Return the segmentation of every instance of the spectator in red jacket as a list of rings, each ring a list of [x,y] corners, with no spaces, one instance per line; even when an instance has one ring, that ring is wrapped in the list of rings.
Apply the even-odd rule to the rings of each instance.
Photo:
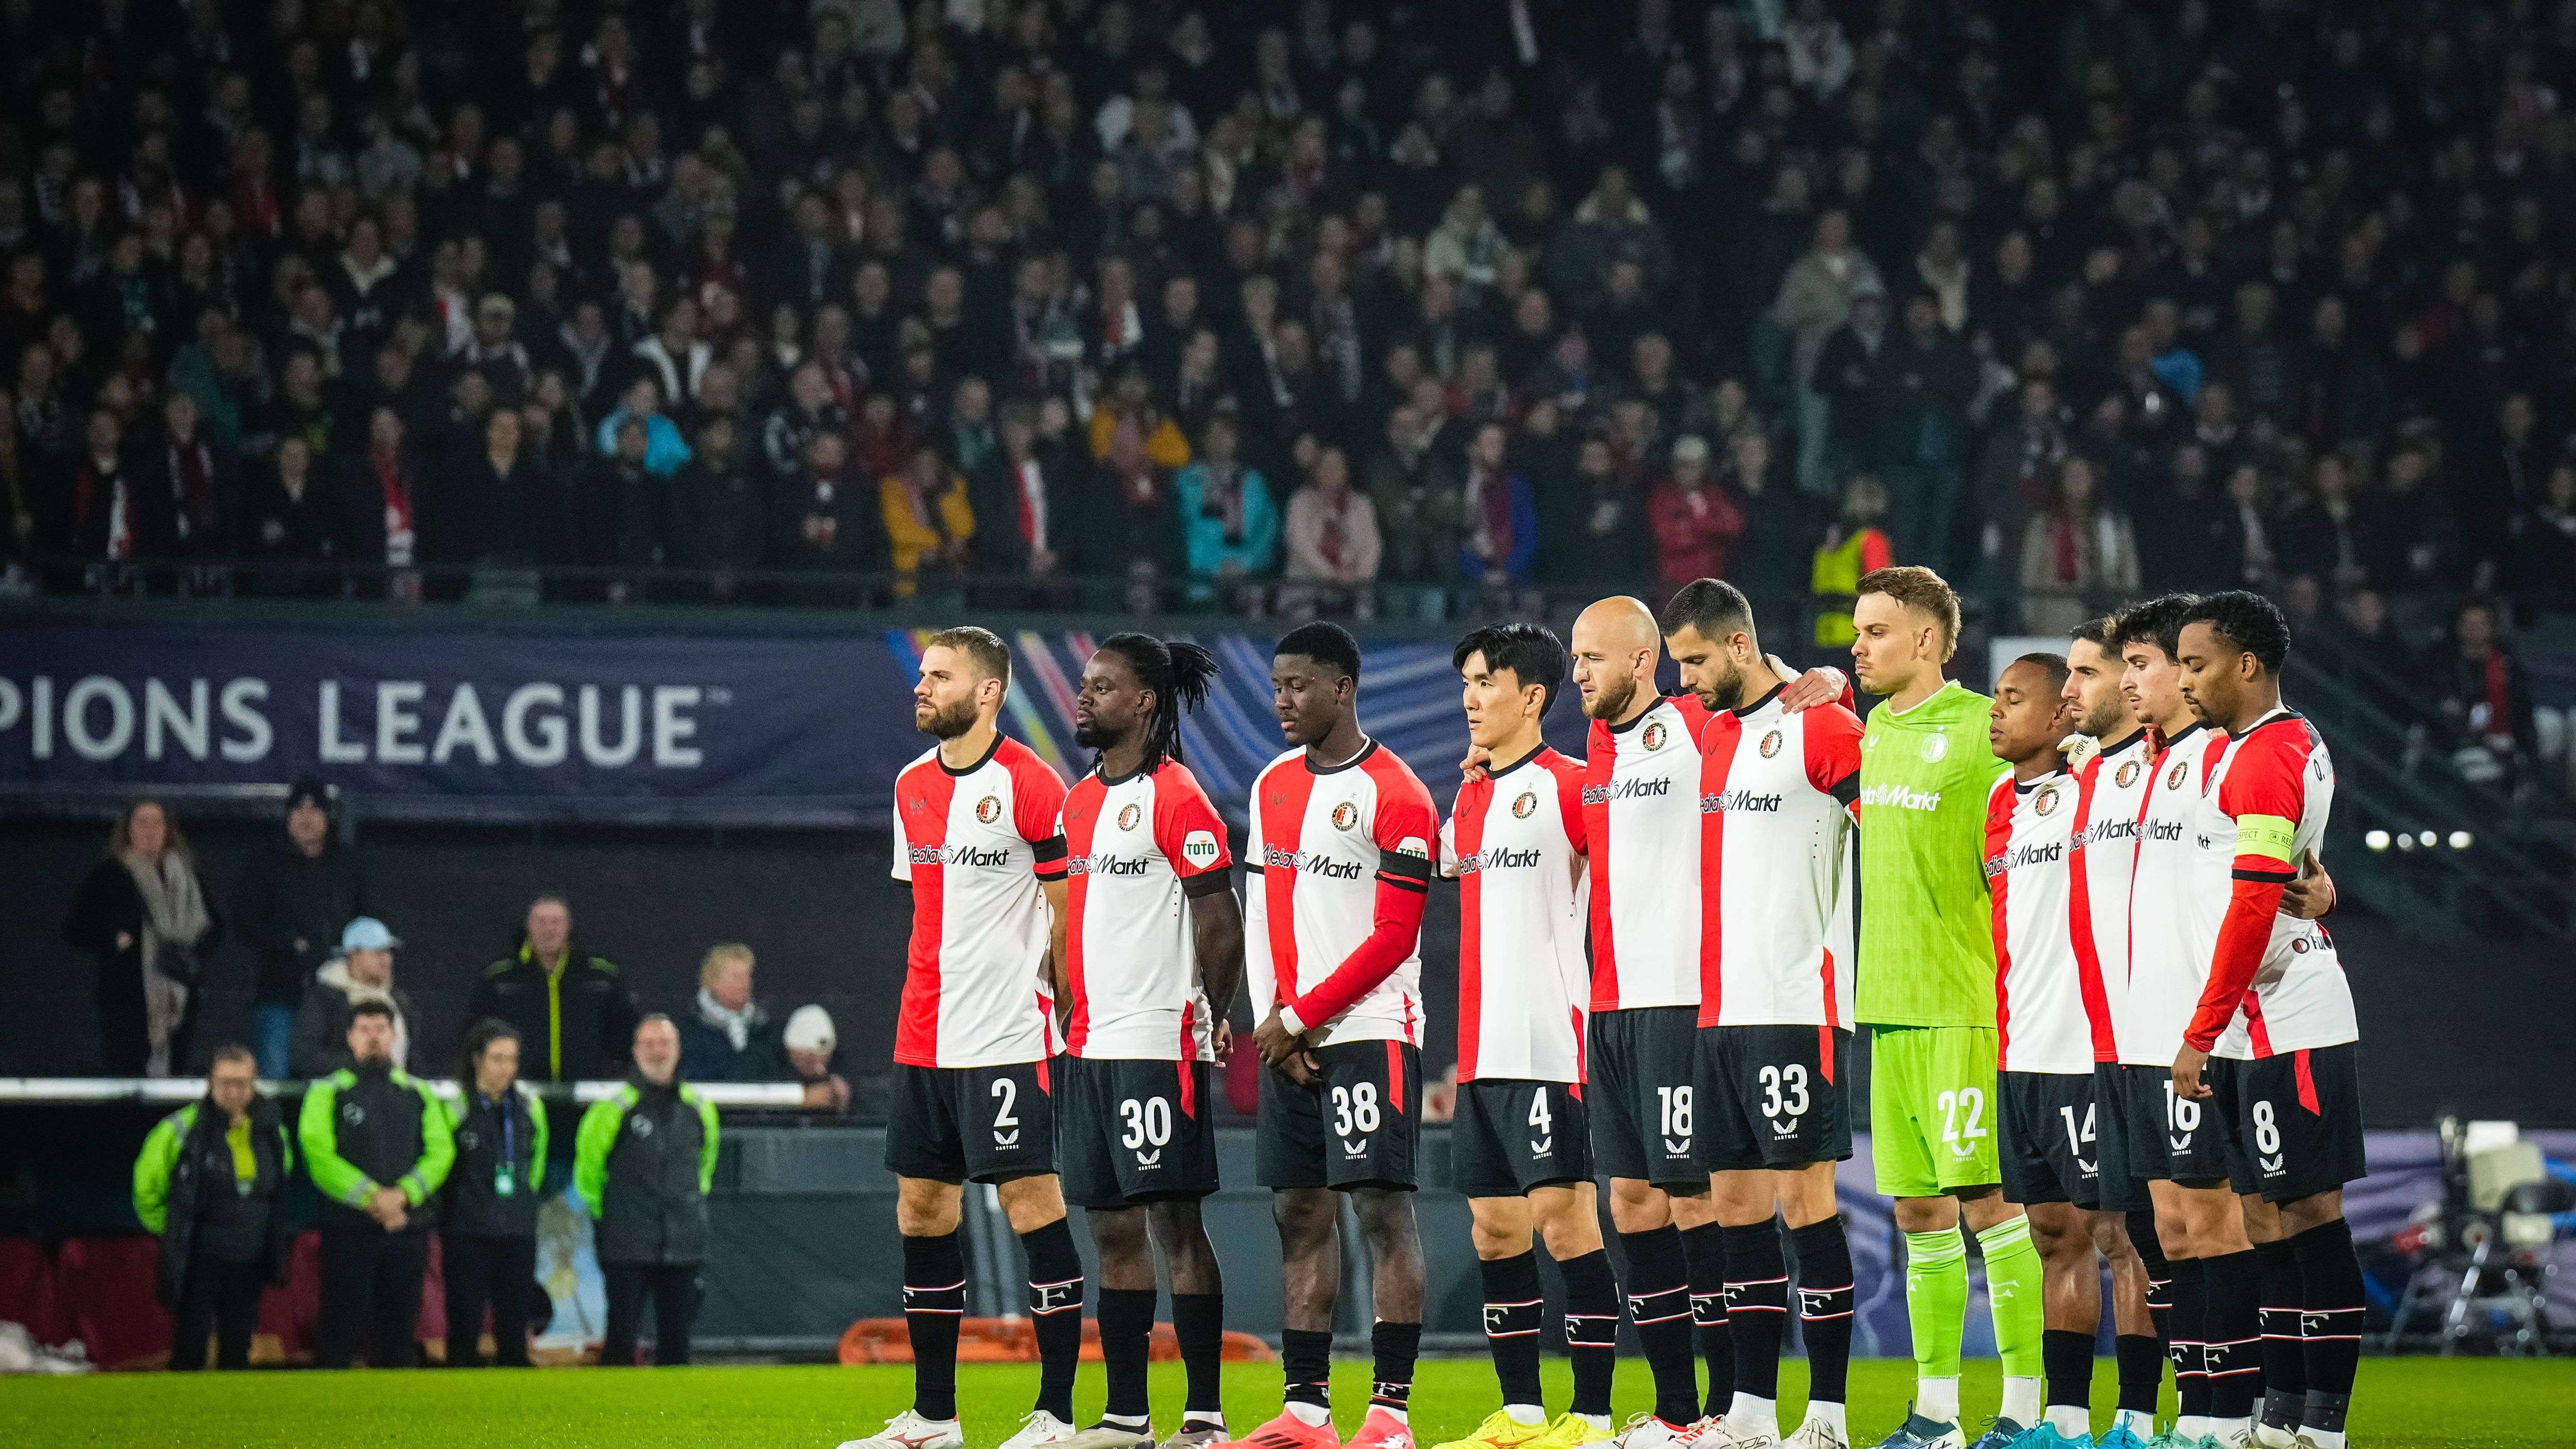
[[[1648,508],[1660,582],[1669,591],[1698,578],[1723,578],[1730,572],[1735,544],[1746,528],[1742,512],[1717,484],[1708,466],[1709,450],[1704,438],[1687,434],[1673,443],[1670,475],[1650,493]]]

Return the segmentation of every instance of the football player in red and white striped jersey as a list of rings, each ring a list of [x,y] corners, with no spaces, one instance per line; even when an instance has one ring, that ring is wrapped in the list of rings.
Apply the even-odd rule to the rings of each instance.
[[[1061,946],[1066,897],[1061,778],[1027,747],[1000,734],[996,721],[1008,687],[1009,654],[997,635],[962,626],[933,633],[922,650],[915,725],[940,743],[900,772],[895,785],[893,875],[911,886],[914,907],[906,979],[898,1018],[886,1161],[898,1178],[906,1318],[915,1359],[916,1401],[876,1436],[851,1442],[855,1449],[958,1449],[954,1370],[966,1274],[957,1233],[963,1181],[992,1182],[1030,1265],[1029,1301],[1043,1365],[1037,1406],[1006,1449],[1033,1449],[1071,1439],[1071,1389],[1079,1351],[1084,1279],[1055,1170],[1048,1062],[1056,1044],[1047,963]]]
[[[1174,1325],[1189,1382],[1184,1418],[1166,1449],[1201,1449],[1226,1437],[1221,1403],[1222,1293],[1218,1261],[1201,1220],[1200,1201],[1218,1187],[1211,1075],[1229,1046],[1225,1016],[1243,976],[1243,930],[1223,821],[1181,757],[1180,718],[1204,698],[1217,663],[1196,645],[1125,632],[1105,639],[1085,667],[1073,710],[1077,742],[1098,751],[1093,770],[1070,789],[1062,813],[1069,860],[1067,948],[1058,962],[1059,996],[1069,1004],[1057,1144],[1066,1197],[1086,1209],[1099,1255],[1098,1321],[1109,1390],[1102,1420],[1075,1437],[1068,1449],[1154,1449],[1146,1370],[1156,1302],[1155,1247],[1171,1274]]]
[[[1852,1155],[1848,1094],[1854,947],[1855,830],[1863,728],[1846,701],[1789,711],[1790,674],[1761,651],[1749,602],[1730,583],[1702,578],[1677,591],[1658,620],[1684,685],[1711,717],[1700,734],[1701,762],[1693,793],[1699,821],[1700,920],[1695,1159],[1710,1175],[1714,1221],[1691,1251],[1695,1273],[1709,1232],[1717,1233],[1732,1386],[1707,1444],[1778,1444],[1777,1379],[1791,1292],[1780,1218],[1797,1252],[1797,1298],[1812,1375],[1806,1419],[1786,1441],[1791,1449],[1832,1449],[1849,1444],[1845,1400],[1855,1278],[1835,1194],[1835,1163]]]
[[[1512,623],[1472,631],[1455,649],[1470,740],[1491,763],[1461,786],[1441,840],[1441,872],[1460,883],[1458,1099],[1452,1136],[1455,1180],[1468,1198],[1485,1299],[1485,1327],[1504,1402],[1471,1436],[1437,1449],[1571,1449],[1610,1437],[1611,1388],[1619,1313],[1618,1286],[1600,1234],[1584,1083],[1584,1024],[1590,989],[1585,952],[1586,872],[1582,766],[1546,746],[1540,723],[1568,669],[1566,647],[1542,624]],[[1539,1337],[1544,1307],[1532,1233],[1541,1238],[1566,1285],[1565,1329],[1575,1380],[1571,1410],[1551,1425],[1541,1403]]]
[[[1328,1372],[1336,1282],[1336,1191],[1349,1194],[1373,1265],[1375,1390],[1353,1446],[1410,1445],[1407,1412],[1421,1323],[1425,1273],[1412,1196],[1421,1099],[1419,937],[1439,822],[1428,793],[1408,767],[1360,730],[1357,711],[1359,646],[1340,626],[1317,621],[1293,630],[1276,645],[1272,676],[1275,709],[1290,750],[1262,771],[1253,785],[1247,852],[1246,964],[1259,1024],[1254,1041],[1263,1058],[1258,1176],[1276,1191],[1284,1277],[1286,1401],[1282,1414],[1240,1441],[1264,1449],[1320,1449],[1336,1444],[1329,1413]]]
[[[2334,943],[2321,926],[2283,914],[2280,905],[2323,839],[2337,777],[2315,726],[2280,703],[2280,674],[2291,640],[2279,606],[2246,590],[2205,596],[2184,614],[2177,640],[2182,696],[2202,722],[2227,731],[2229,743],[2187,832],[2203,857],[2192,925],[2195,958],[2206,957],[2206,979],[2171,1070],[2176,1099],[2205,1103],[2233,1139],[2233,1162],[2252,1166],[2244,1214],[2262,1268],[2266,1401],[2255,1441],[2342,1449],[2363,1316],[2363,1282],[2343,1212],[2343,1185],[2365,1175],[2354,1004]],[[2276,1380],[2297,1363],[2304,1400],[2295,1403]],[[2279,1331],[2291,1306],[2298,1308],[2298,1354]],[[2276,1301],[2293,1281],[2302,1295],[2295,1306]]]

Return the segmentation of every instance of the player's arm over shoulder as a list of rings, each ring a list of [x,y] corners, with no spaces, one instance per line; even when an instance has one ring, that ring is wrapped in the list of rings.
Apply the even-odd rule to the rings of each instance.
[[[1802,711],[1806,774],[1815,790],[1832,795],[1847,807],[1857,803],[1864,728],[1858,716],[1841,704],[1829,703]]]

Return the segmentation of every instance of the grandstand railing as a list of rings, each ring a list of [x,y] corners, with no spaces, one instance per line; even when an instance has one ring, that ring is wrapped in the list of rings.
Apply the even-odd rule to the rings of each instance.
[[[0,1104],[64,1105],[127,1102],[183,1104],[201,1099],[207,1090],[201,1077],[128,1078],[0,1077]],[[779,1083],[691,1083],[713,1105],[725,1108],[805,1111],[804,1086],[798,1082]],[[526,1084],[543,1099],[587,1104],[610,1097],[627,1084],[621,1080]],[[272,1097],[300,1097],[308,1084],[291,1080],[262,1080],[260,1091]],[[422,1078],[442,1098],[459,1097],[461,1086],[451,1079]]]

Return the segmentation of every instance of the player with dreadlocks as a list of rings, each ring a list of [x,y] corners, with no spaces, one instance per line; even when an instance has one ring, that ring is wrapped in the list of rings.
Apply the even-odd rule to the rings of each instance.
[[[1108,1382],[1104,1417],[1068,1441],[1068,1449],[1154,1449],[1147,1394],[1148,1341],[1156,1315],[1155,1246],[1160,1246],[1173,1290],[1172,1318],[1188,1376],[1185,1415],[1163,1449],[1199,1449],[1226,1438],[1219,1391],[1223,1306],[1219,1265],[1201,1221],[1201,1200],[1218,1187],[1210,1074],[1229,1048],[1226,1014],[1243,977],[1243,928],[1224,823],[1182,760],[1181,719],[1203,701],[1218,666],[1195,644],[1124,632],[1104,641],[1085,666],[1074,708],[1076,740],[1096,751],[1093,770],[1067,793],[1062,820],[1070,860],[1065,938],[1055,956],[1056,996],[1068,1011],[1058,1147],[1066,1199],[1087,1209],[1098,1248],[1097,1320]]]

